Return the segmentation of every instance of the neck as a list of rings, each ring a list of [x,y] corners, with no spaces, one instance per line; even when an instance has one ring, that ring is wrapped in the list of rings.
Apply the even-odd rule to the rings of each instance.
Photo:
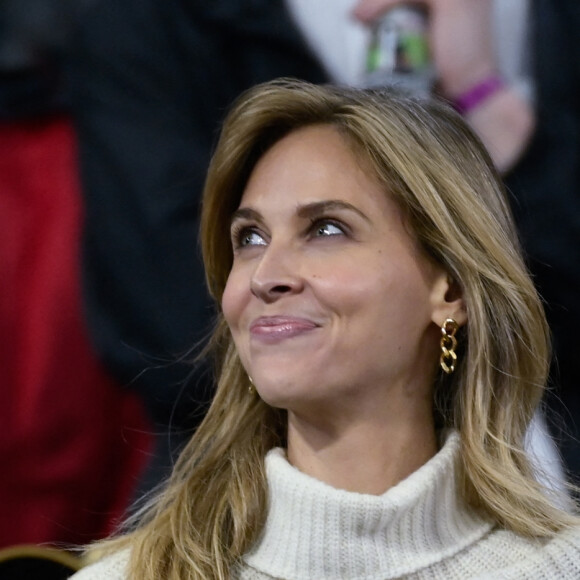
[[[326,421],[312,420],[302,415],[290,412],[288,416],[288,446],[287,453],[289,462],[302,472],[328,484],[335,488],[367,494],[380,495],[407,477],[430,459],[437,451],[437,441],[430,404],[412,409],[406,408],[405,413],[390,413],[388,418],[384,412],[374,413],[352,420],[328,420],[328,414],[317,413],[318,417],[325,415]]]

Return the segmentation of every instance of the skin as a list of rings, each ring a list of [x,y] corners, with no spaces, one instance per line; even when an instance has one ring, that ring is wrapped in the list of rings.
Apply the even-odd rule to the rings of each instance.
[[[438,450],[432,416],[432,381],[438,365],[440,326],[448,316],[465,323],[463,301],[452,291],[447,274],[424,255],[408,231],[400,211],[334,128],[325,125],[297,130],[278,142],[262,157],[251,175],[232,225],[234,260],[221,305],[242,361],[260,396],[269,404],[288,410],[288,459],[298,469],[337,488],[378,495],[414,471]]]
[[[495,73],[497,68],[493,44],[492,21],[492,0],[425,0],[421,2],[413,2],[427,7],[429,11],[429,30],[431,54],[438,76],[438,81],[442,94],[452,100]],[[467,114],[466,119],[485,144],[498,169],[504,173],[510,170],[520,157],[530,139],[535,127],[535,116],[531,106],[507,85]],[[403,3],[399,0],[358,0],[352,15],[361,22],[368,24],[394,6]]]

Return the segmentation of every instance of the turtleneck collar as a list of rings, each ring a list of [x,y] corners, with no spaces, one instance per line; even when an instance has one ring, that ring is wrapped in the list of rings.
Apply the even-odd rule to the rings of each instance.
[[[265,459],[269,491],[269,511],[262,535],[254,547],[244,558],[247,565],[271,576],[291,580],[299,580],[348,578],[352,580],[385,580],[411,574],[455,554],[484,536],[492,527],[491,523],[483,521],[466,507],[456,492],[456,462],[459,451],[459,435],[452,433],[438,453],[418,470],[379,497],[336,489],[301,472],[288,463],[283,450],[279,448],[270,451]]]

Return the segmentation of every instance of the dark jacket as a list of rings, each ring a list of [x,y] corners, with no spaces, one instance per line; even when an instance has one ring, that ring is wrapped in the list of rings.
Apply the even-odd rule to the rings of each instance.
[[[191,348],[210,332],[213,312],[206,293],[197,240],[200,195],[214,141],[226,109],[242,91],[259,82],[282,76],[296,76],[316,82],[325,79],[319,64],[309,54],[285,10],[282,0],[100,0],[84,13],[77,36],[70,69],[80,141],[80,155],[86,210],[83,262],[85,303],[94,343],[109,368],[125,384],[137,389],[145,398],[152,416],[161,424],[196,424],[182,414],[200,410],[198,402],[207,400],[208,371],[198,365],[192,375]]]

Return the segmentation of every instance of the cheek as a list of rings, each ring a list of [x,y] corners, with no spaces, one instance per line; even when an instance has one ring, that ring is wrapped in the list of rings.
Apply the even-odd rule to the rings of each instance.
[[[318,256],[313,260],[313,264],[303,270],[303,276],[320,295],[343,302],[343,301],[356,300],[355,296],[360,293],[364,293],[364,289],[369,286],[369,277],[376,278],[377,271],[374,265],[368,266],[366,257],[353,253],[345,255],[337,254],[337,256],[324,256],[322,259]]]
[[[236,283],[236,277],[232,272],[227,281],[222,298],[221,305],[223,314],[226,321],[230,328],[235,327],[239,320],[243,307],[243,292],[240,284]]]
[[[369,334],[375,333],[382,334],[388,332],[405,334],[407,326],[423,326],[429,317],[429,297],[422,278],[416,274],[413,268],[409,269],[406,265],[388,261],[378,261],[370,267],[351,269],[348,274],[334,279],[334,282],[325,294],[345,315],[356,315],[356,321],[362,321],[367,327]]]
[[[346,325],[350,332],[362,324],[366,326],[376,321],[376,308],[379,301],[380,288],[377,287],[376,278],[369,279],[368,273],[353,268],[348,271],[337,271],[318,274],[319,278],[313,277],[311,286],[316,300],[327,312],[331,313],[342,320],[341,324]]]

